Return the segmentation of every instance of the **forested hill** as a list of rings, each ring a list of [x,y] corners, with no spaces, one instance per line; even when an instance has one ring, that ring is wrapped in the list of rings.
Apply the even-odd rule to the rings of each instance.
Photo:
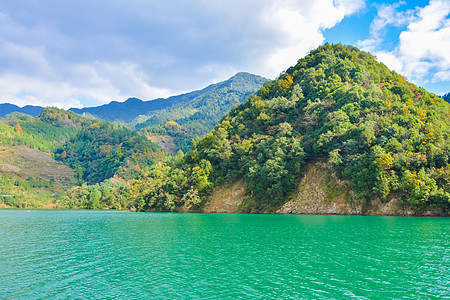
[[[118,181],[125,181],[139,176],[142,169],[149,167],[155,158],[163,155],[162,149],[135,131],[128,128],[124,124],[112,123],[82,116],[73,112],[55,108],[45,108],[36,118],[25,114],[14,112],[0,119],[0,206],[27,207],[57,207],[62,205],[61,200],[66,190],[74,185],[87,183],[93,185],[114,177]],[[115,201],[111,200],[108,205],[112,207],[122,207]],[[85,207],[97,208],[93,204]],[[70,206],[64,203],[63,207]]]
[[[346,181],[353,196],[349,201],[361,203],[363,209],[373,201],[387,202],[394,198],[399,199],[400,203],[418,212],[432,206],[448,212],[450,201],[450,104],[433,94],[406,81],[404,77],[390,70],[371,55],[350,46],[326,44],[300,60],[277,79],[266,84],[243,104],[238,105],[209,133],[194,145],[194,149],[186,154],[182,164],[179,160],[158,183],[153,182],[143,195],[146,200],[145,209],[168,210],[194,203],[199,210],[208,202],[208,194],[212,187],[244,179],[246,189],[246,197],[239,209],[245,212],[274,212],[290,199],[308,165],[318,160],[327,161],[342,180]]]
[[[175,150],[181,150],[185,153],[191,149],[191,143],[194,138],[202,137],[217,125],[222,117],[226,115],[236,104],[243,103],[252,94],[256,93],[268,79],[247,73],[239,73],[227,80],[210,86],[202,91],[202,93],[194,97],[187,103],[181,106],[169,109],[150,116],[135,124],[136,128],[144,132],[153,139],[156,134],[156,139],[162,137],[173,141]]]
[[[55,158],[75,170],[80,181],[90,184],[95,184],[118,175],[123,178],[128,179],[133,178],[140,173],[141,169],[150,165],[153,163],[153,159],[162,149],[155,144],[148,140],[143,136],[121,124],[100,121],[82,129],[74,136],[55,151]]]
[[[216,91],[224,86],[228,86],[230,90],[234,91],[237,95],[241,97],[240,102],[244,101],[250,94],[257,91],[267,79],[259,76],[246,73],[239,73],[226,81],[211,85],[203,89],[180,95],[170,97],[166,99],[158,99],[147,101],[143,101],[136,98],[131,98],[124,102],[118,102],[114,101],[108,104],[96,107],[84,108],[80,109],[74,108],[70,109],[78,114],[87,113],[108,121],[114,121],[126,123],[130,123],[136,118],[141,115],[153,115],[169,109],[184,107],[188,105],[192,102],[211,97]],[[156,125],[160,123],[151,123],[151,125]],[[216,96],[222,96],[221,94]]]

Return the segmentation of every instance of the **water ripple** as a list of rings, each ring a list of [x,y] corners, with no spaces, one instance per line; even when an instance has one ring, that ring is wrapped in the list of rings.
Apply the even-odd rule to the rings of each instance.
[[[450,222],[445,218],[407,218],[323,216],[222,215],[192,214],[154,214],[98,211],[0,211],[0,298],[13,299],[65,299],[69,298],[90,299],[103,298],[216,299],[220,298],[243,299],[267,298],[306,299],[359,299],[438,298],[450,295],[450,243],[448,237]]]

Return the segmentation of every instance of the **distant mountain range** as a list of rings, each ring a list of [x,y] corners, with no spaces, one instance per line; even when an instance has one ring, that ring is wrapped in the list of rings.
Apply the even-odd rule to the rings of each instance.
[[[441,97],[446,101],[450,103],[450,92],[446,94]]]
[[[43,107],[37,106],[28,105],[23,107],[20,107],[16,105],[8,103],[4,103],[0,104],[0,117],[2,117],[13,112],[19,112],[24,113],[30,115],[34,117],[38,115],[43,111]]]
[[[194,102],[199,102],[203,99],[218,101],[217,97],[221,98],[228,97],[224,94],[228,94],[239,95],[233,98],[240,98],[236,101],[232,100],[232,105],[228,108],[224,114],[234,105],[245,100],[249,95],[256,92],[268,79],[262,77],[257,75],[242,72],[237,74],[225,81],[210,85],[201,90],[194,91],[184,94],[174,96],[164,99],[161,98],[149,101],[145,101],[135,98],[131,98],[123,102],[118,102],[114,101],[108,104],[96,107],[92,107],[79,109],[75,108],[69,109],[79,114],[87,113],[95,117],[105,120],[114,122],[131,123],[138,117],[143,115],[148,116],[159,114],[164,111],[183,108],[189,106]],[[202,106],[207,105],[207,103],[202,103]],[[135,123],[141,123],[141,121],[135,121]],[[226,86],[226,90],[222,89]]]
[[[244,102],[251,94],[255,94],[263,85],[268,80],[260,76],[253,75],[248,73],[239,73],[229,79],[209,86],[203,90],[194,92],[184,95],[184,99],[165,109],[155,112],[147,112],[145,116],[140,116],[132,122],[137,130],[149,132],[150,136],[148,137],[166,150],[170,150],[165,146],[171,147],[170,139],[174,142],[176,149],[185,152],[190,150],[192,140],[197,137],[202,137],[218,124],[221,119],[236,105]],[[169,143],[160,143],[159,140],[162,135]]]
[[[226,93],[232,92],[242,94],[243,98],[237,102],[242,102],[252,93],[257,91],[267,79],[260,76],[241,72],[225,81],[210,85],[204,89],[191,92],[166,98],[162,98],[146,101],[136,98],[130,98],[123,102],[112,101],[108,104],[95,107],[77,108],[71,108],[70,110],[79,114],[88,114],[103,120],[115,122],[130,123],[140,115],[154,115],[166,110],[183,107],[188,105],[193,101],[206,98],[210,95],[215,93],[220,88],[227,87]],[[0,105],[0,118],[12,112],[21,112],[35,117],[42,112],[43,107],[28,105],[22,108],[13,104],[5,103]]]

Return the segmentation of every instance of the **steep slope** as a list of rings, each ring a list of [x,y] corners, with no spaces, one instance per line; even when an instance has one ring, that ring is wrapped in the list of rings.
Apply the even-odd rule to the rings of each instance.
[[[219,123],[220,119],[228,113],[234,105],[244,102],[251,94],[256,92],[268,79],[247,73],[239,73],[227,80],[210,86],[202,91],[202,93],[194,97],[188,102],[179,107],[160,112],[149,117],[146,121],[136,124],[136,128],[146,132],[149,137],[155,141],[162,139],[158,136],[163,136],[165,140],[172,139],[176,150],[182,150],[184,153],[191,149],[191,141],[195,138],[203,136]]]
[[[45,207],[49,205],[58,205],[66,207],[101,208],[94,205],[74,205],[70,202],[61,200],[65,199],[64,194],[69,188],[83,183],[96,184],[114,176],[120,176],[123,181],[131,179],[139,175],[142,168],[147,167],[153,163],[153,157],[162,155],[159,147],[149,141],[143,136],[121,124],[117,124],[84,117],[73,112],[55,108],[45,108],[40,115],[34,118],[28,115],[15,112],[4,117],[0,121],[0,196],[0,204],[18,207]],[[99,193],[98,186],[89,187],[89,192],[95,196]],[[111,207],[121,207],[121,202],[113,201]],[[82,203],[84,196],[80,195]]]
[[[56,206],[56,201],[64,192],[68,188],[76,184],[75,172],[67,166],[57,162],[50,156],[40,151],[26,147],[8,147],[0,146],[0,206],[3,205],[15,207],[43,207],[52,208]]]
[[[293,195],[309,164],[322,160],[327,161],[340,180],[344,180],[354,196],[352,201],[359,201],[363,207],[368,207],[374,202],[388,203],[391,198],[399,199],[399,204],[411,209],[418,214],[431,207],[438,207],[443,215],[447,212],[450,204],[450,105],[442,99],[408,82],[402,77],[376,61],[374,57],[353,47],[327,44],[313,51],[284,73],[275,81],[269,82],[243,104],[238,105],[209,133],[194,145],[194,149],[185,156],[183,164],[169,170],[165,184],[159,186],[158,200],[153,199],[154,192],[148,192],[146,208],[151,209],[182,207],[188,194],[195,195],[197,189],[200,199],[197,209],[207,202],[207,189],[213,186],[244,179],[247,197],[239,208],[244,212],[274,212],[282,207]],[[183,171],[189,182],[177,189],[167,190],[170,185],[170,177]],[[192,172],[197,167],[203,177],[201,185]]]
[[[180,112],[180,108],[186,107],[192,102],[198,102],[202,99],[209,99],[213,98],[214,93],[224,85],[234,85],[233,89],[236,95],[243,95],[243,97],[248,97],[249,93],[253,93],[257,91],[267,79],[254,75],[246,73],[239,73],[228,80],[220,83],[211,85],[201,90],[195,91],[180,95],[170,97],[166,99],[158,99],[147,101],[143,101],[136,98],[131,98],[124,102],[118,102],[114,101],[108,104],[96,107],[83,108],[81,109],[75,108],[69,109],[79,114],[88,113],[101,119],[114,122],[130,123],[135,119],[141,115],[151,116],[159,114],[168,110],[178,109],[176,115],[181,115],[189,117],[192,113]],[[146,118],[141,118],[135,121],[146,123],[136,127],[141,128],[160,124],[163,121],[167,121],[173,118],[174,112],[162,115],[151,120],[145,121]],[[224,94],[220,94],[216,97],[222,97]],[[170,116],[168,119],[166,116]]]
[[[55,151],[55,155],[56,159],[76,170],[78,177],[81,181],[90,184],[99,183],[120,173],[121,177],[128,179],[133,178],[140,172],[140,169],[153,163],[152,156],[155,152],[159,152],[160,148],[143,136],[121,124],[113,123],[103,121],[94,123],[89,126],[84,128]]]
[[[55,161],[52,157],[52,153],[59,145],[72,137],[84,126],[90,124],[91,120],[86,119],[74,113],[54,108],[45,108],[40,115],[34,118],[28,115],[15,112],[4,117],[0,123],[0,195],[0,204],[17,207],[54,207],[57,201],[69,187],[77,184],[74,171],[68,167]]]

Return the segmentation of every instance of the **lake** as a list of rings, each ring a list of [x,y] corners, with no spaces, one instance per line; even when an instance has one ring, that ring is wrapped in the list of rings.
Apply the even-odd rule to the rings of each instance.
[[[450,218],[440,218],[286,215],[140,213],[112,211],[0,210],[0,299],[126,298],[193,299],[241,298],[350,299],[430,299],[450,296]]]

